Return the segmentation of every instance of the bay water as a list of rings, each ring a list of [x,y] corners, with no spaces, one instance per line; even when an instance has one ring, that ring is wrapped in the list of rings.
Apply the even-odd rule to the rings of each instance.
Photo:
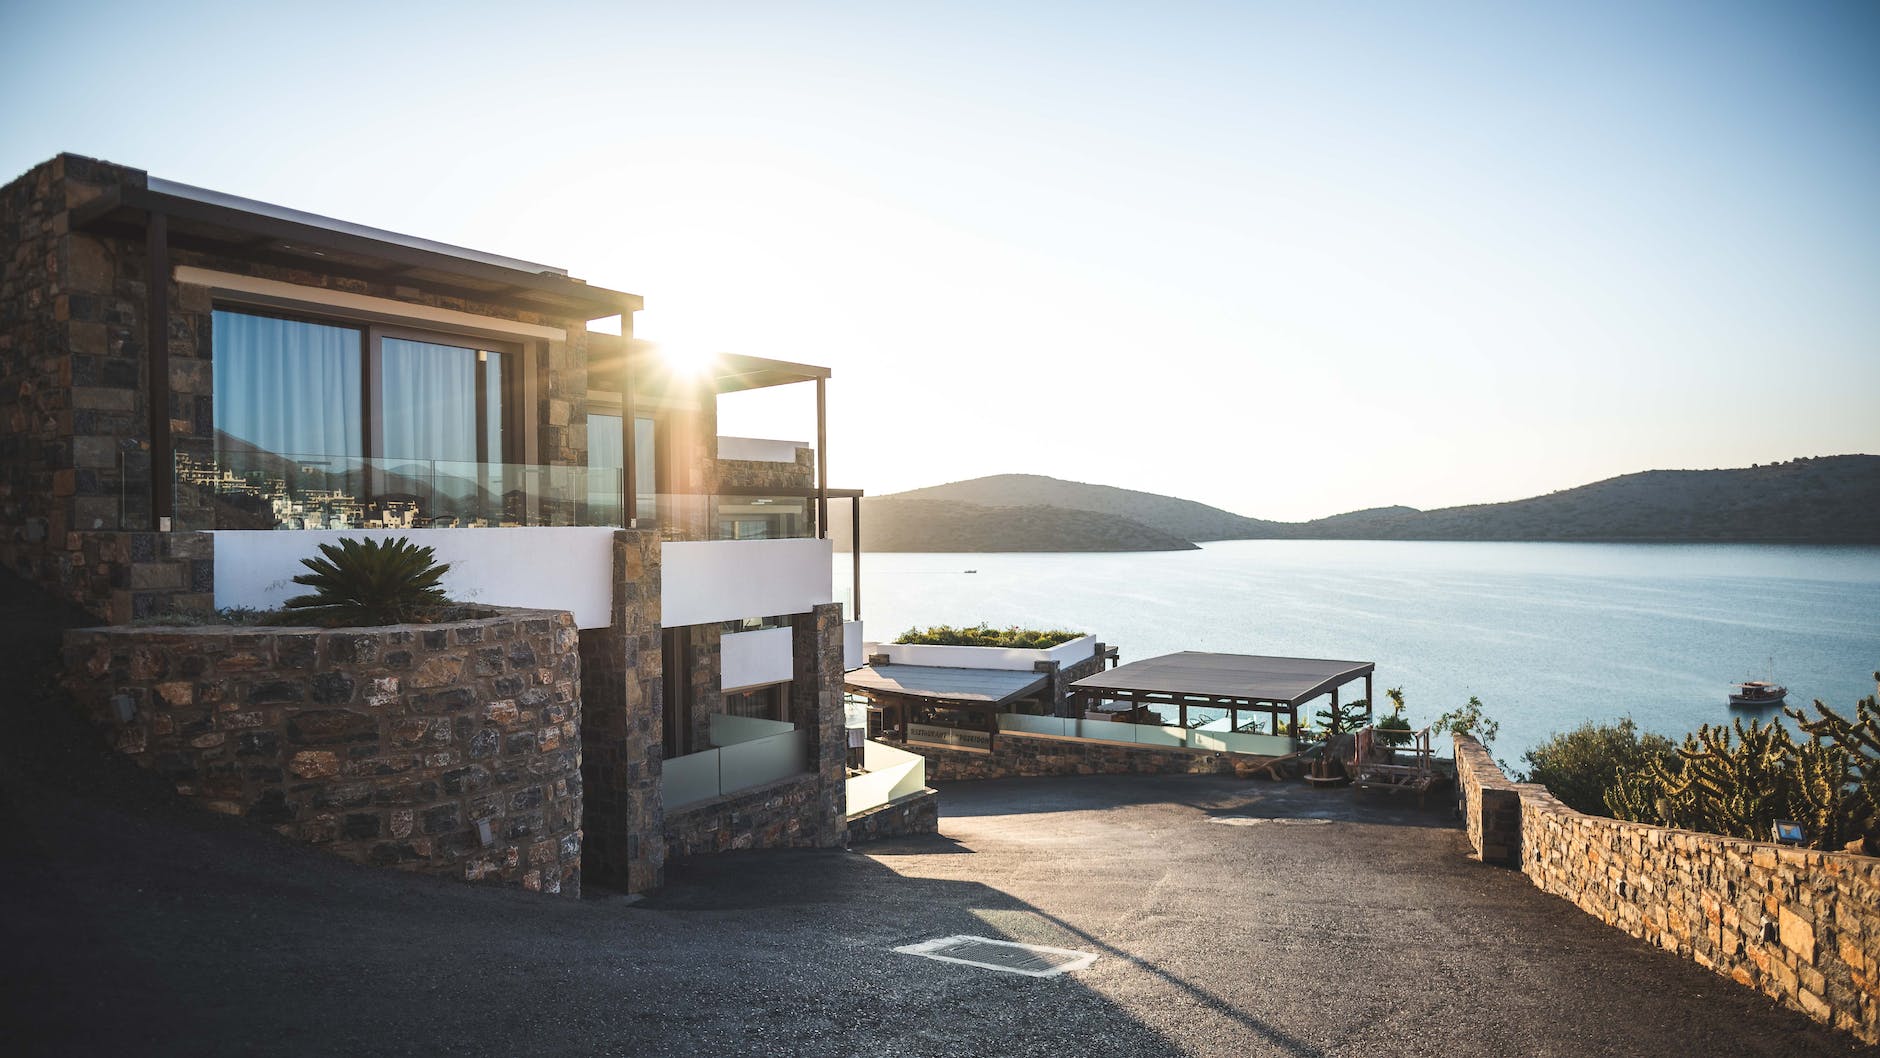
[[[988,623],[1086,631],[1121,649],[1123,662],[1184,650],[1374,661],[1380,707],[1385,688],[1402,686],[1416,726],[1478,695],[1502,728],[1493,753],[1510,762],[1547,735],[1586,722],[1631,717],[1646,729],[1677,737],[1703,723],[1779,715],[1779,710],[1731,710],[1724,699],[1731,683],[1772,675],[1789,688],[1791,706],[1819,698],[1845,711],[1875,690],[1873,674],[1880,666],[1880,548],[1767,545],[1340,541],[1237,541],[1204,544],[1199,551],[1146,553],[864,554],[862,592],[867,639],[887,641],[914,625]],[[837,598],[849,598],[849,562],[839,556]]]

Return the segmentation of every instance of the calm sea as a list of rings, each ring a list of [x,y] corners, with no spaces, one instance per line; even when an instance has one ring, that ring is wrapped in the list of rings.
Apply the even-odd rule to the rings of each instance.
[[[1739,714],[1724,703],[1728,683],[1770,674],[1789,687],[1791,705],[1820,698],[1842,708],[1875,691],[1872,673],[1880,667],[1880,548],[1749,545],[1663,545],[1331,541],[1243,541],[1208,544],[1192,552],[1112,554],[873,554],[863,557],[863,612],[869,639],[890,639],[912,625],[982,622],[1085,630],[1121,648],[1123,662],[1185,649],[1375,661],[1378,691],[1401,685],[1418,724],[1476,694],[1502,726],[1495,754],[1509,761],[1548,734],[1587,721],[1631,716],[1646,729],[1674,735]],[[848,597],[848,561],[840,556],[838,598]]]

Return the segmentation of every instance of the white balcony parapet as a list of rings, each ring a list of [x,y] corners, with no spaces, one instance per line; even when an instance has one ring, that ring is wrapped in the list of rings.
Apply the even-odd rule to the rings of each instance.
[[[799,449],[813,447],[806,442],[755,438],[720,436],[718,440],[718,459],[784,463],[796,463]]]
[[[867,664],[867,653],[865,644],[863,622],[859,621],[844,621],[843,626],[843,671],[852,671]]]
[[[248,530],[215,530],[215,604],[219,607],[278,608],[289,598],[307,591],[291,578],[306,571],[299,560],[319,555],[318,545],[346,538],[375,539],[406,537],[414,543],[434,548],[438,561],[451,565],[440,584],[452,599],[472,603],[571,611],[579,628],[606,628],[611,622],[614,527],[565,526],[446,529],[362,529],[282,531]]]
[[[851,816],[882,806],[925,788],[924,757],[870,740],[863,743],[863,766],[867,773],[846,779],[846,813]]]
[[[723,621],[803,613],[833,601],[831,577],[833,553],[829,539],[781,539],[777,540],[667,542],[662,545],[661,614],[663,627],[679,627]]]
[[[727,634],[721,637],[721,690],[731,692],[788,681],[793,678],[793,630],[786,627]]]
[[[1086,660],[1095,654],[1096,640],[1093,635],[1085,635],[1051,648],[1041,649],[882,643],[869,643],[864,646],[865,655],[885,654],[890,664],[915,665],[933,667],[1033,671],[1039,661],[1056,661],[1061,669]]]

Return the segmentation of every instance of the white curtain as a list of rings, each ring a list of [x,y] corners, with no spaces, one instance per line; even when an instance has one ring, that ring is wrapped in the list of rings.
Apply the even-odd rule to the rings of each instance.
[[[473,464],[477,460],[476,375],[479,367],[476,349],[385,337],[382,343],[380,403],[384,435],[382,457],[389,460],[453,461]],[[492,444],[492,459],[500,462],[500,448]]]
[[[356,329],[216,310],[212,322],[214,428],[218,452],[239,455],[252,448],[289,457],[358,458],[363,455],[363,421],[361,395],[363,333]]]

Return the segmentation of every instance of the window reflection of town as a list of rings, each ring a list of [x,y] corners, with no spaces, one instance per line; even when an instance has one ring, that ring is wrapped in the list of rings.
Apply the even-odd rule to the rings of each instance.
[[[334,472],[322,467],[287,465],[300,472],[301,483],[291,486],[282,468],[237,470],[212,458],[203,460],[180,453],[177,458],[177,484],[201,490],[214,498],[223,509],[265,520],[275,529],[474,528],[527,525],[525,491],[514,489],[502,495],[502,515],[493,520],[475,496],[457,500],[432,495],[428,500],[437,509],[428,511],[427,497],[407,492],[362,498],[344,487],[331,487],[333,477],[356,480],[364,471]]]

